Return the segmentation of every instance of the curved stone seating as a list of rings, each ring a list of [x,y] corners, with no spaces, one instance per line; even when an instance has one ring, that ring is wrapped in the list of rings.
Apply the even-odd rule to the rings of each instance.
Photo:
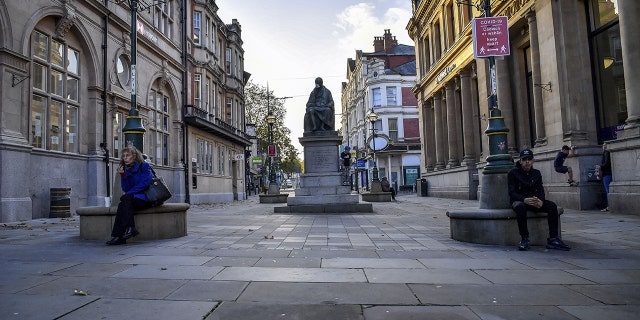
[[[466,242],[482,244],[505,245],[517,245],[521,239],[518,230],[516,215],[514,211],[510,209],[473,209],[472,208],[446,212],[450,220],[451,239]],[[549,233],[546,212],[537,212],[528,211],[527,215],[528,227],[530,239],[532,245],[546,245],[546,241]],[[559,216],[563,214],[563,208],[558,207]],[[561,237],[561,225],[559,220],[559,237]]]
[[[135,239],[138,240],[154,240],[175,238],[187,235],[187,224],[186,215],[190,205],[186,203],[166,203],[162,205],[135,212],[134,216],[136,227],[140,233]],[[95,206],[93,207],[80,207],[76,211],[80,218],[80,235],[81,239],[90,240],[107,240],[111,239],[111,232],[117,210],[117,207],[103,207]]]

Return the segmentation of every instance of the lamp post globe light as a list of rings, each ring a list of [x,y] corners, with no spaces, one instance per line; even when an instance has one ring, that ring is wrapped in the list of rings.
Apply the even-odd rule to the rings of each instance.
[[[373,146],[372,144],[373,158],[372,180],[374,182],[379,181],[377,164],[376,157],[376,153],[375,155],[376,149],[375,143],[376,139],[376,133],[375,124],[378,119],[378,115],[372,110],[370,114],[367,117],[371,124],[372,136],[372,140]]]
[[[275,173],[273,165],[274,161],[275,153],[275,147],[273,144],[273,126],[276,121],[276,117],[270,111],[266,119],[268,126],[268,139],[269,144],[268,148],[269,164],[269,183],[268,194],[279,194],[279,188],[275,178]]]

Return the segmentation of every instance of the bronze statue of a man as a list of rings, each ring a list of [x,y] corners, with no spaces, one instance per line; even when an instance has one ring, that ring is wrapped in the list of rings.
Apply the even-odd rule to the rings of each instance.
[[[315,87],[309,97],[306,107],[306,113],[304,119],[304,132],[331,131],[335,130],[334,117],[334,102],[330,90],[323,86],[323,79],[319,77],[315,79]]]

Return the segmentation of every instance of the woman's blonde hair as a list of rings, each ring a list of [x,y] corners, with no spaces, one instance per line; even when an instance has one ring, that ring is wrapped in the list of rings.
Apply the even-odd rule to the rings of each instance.
[[[122,149],[122,156],[123,158],[125,153],[129,153],[133,155],[134,157],[134,161],[136,164],[140,164],[144,161],[142,153],[134,146],[128,146]],[[121,157],[121,162],[124,166],[124,161]]]

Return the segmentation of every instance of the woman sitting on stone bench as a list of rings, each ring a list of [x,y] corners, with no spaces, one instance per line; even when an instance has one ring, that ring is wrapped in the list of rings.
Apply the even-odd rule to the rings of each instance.
[[[153,178],[153,175],[149,164],[143,160],[142,153],[133,146],[128,146],[122,150],[122,158],[117,171],[121,176],[121,186],[124,193],[120,199],[111,235],[112,239],[106,242],[107,245],[118,245],[125,244],[127,239],[137,236],[140,233],[135,229],[134,211],[142,210],[151,207],[144,193],[151,183]]]

